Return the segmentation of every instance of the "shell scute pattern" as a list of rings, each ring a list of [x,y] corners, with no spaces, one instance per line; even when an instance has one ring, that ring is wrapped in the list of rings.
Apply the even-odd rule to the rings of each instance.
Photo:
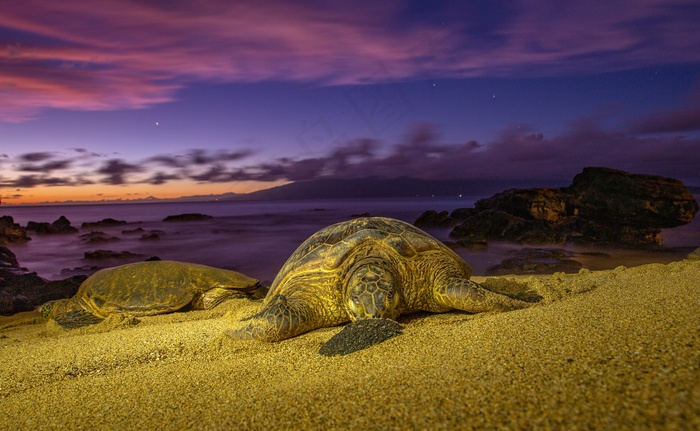
[[[419,311],[443,312],[456,308],[470,313],[524,308],[529,302],[490,290],[470,280],[471,267],[446,246],[425,232],[403,221],[379,217],[369,217],[342,222],[322,229],[307,239],[290,257],[277,275],[267,295],[256,314],[238,322],[226,334],[237,339],[255,338],[270,341],[279,341],[317,328],[366,319],[394,319],[401,314]]]
[[[95,323],[111,314],[126,313],[137,317],[164,313],[178,310],[188,305],[195,309],[204,309],[213,307],[233,295],[258,294],[261,290],[266,291],[257,280],[234,271],[183,262],[165,261],[139,262],[100,270],[84,281],[73,298],[50,301],[40,308],[41,315],[48,320],[54,320],[63,327],[72,328]]]

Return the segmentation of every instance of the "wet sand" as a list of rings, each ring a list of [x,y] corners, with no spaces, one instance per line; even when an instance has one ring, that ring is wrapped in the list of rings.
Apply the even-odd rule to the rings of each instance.
[[[257,303],[242,299],[231,300],[215,309],[135,319],[117,316],[98,325],[68,332],[42,323],[31,323],[32,315],[0,320],[0,429],[474,429],[700,429],[700,260],[610,270],[541,276],[474,278],[498,289],[521,283],[545,297],[540,304],[521,311],[472,315],[460,312],[403,316],[403,334],[373,347],[346,356],[326,357],[317,352],[340,328],[324,328],[280,343],[230,340],[221,334],[232,320],[254,313]]]

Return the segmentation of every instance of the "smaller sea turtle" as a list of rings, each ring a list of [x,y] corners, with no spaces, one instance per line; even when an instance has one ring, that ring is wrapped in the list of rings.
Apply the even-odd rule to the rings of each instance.
[[[236,339],[259,339],[269,341],[280,341],[318,328],[367,319],[395,319],[400,315],[419,311],[442,312],[457,309],[473,313],[512,310],[526,307],[540,299],[538,295],[530,293],[507,295],[493,291],[471,280],[471,267],[441,242],[414,226],[399,220],[379,217],[365,217],[335,224],[320,230],[305,241],[290,257],[277,275],[257,314],[239,322],[225,333]]]
[[[195,264],[171,261],[150,261],[130,264],[100,270],[84,280],[74,298],[51,301],[41,306],[39,311],[46,320],[53,319],[62,327],[71,328],[97,323],[110,314],[125,313],[136,317],[160,314],[176,311],[188,305],[193,309],[210,309],[235,294],[259,294],[265,290],[257,280],[234,271]]]

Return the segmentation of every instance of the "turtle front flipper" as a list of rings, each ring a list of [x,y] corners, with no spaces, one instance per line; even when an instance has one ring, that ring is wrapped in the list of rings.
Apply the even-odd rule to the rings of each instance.
[[[538,295],[534,294],[529,295],[524,295],[520,298],[499,293],[491,290],[471,280],[465,279],[456,279],[445,285],[435,289],[434,298],[438,304],[465,311],[472,313],[476,313],[494,311],[509,311],[524,308],[530,306],[532,302],[537,302],[542,298]]]
[[[60,326],[65,329],[72,329],[99,323],[103,321],[104,319],[84,310],[76,310],[52,316],[52,319]]]
[[[251,317],[241,321],[233,328],[224,332],[229,336],[235,339],[256,339],[266,341],[281,341],[323,326],[322,322],[312,318],[307,307],[303,306],[303,302],[290,300],[283,295],[277,294],[262,311]]]

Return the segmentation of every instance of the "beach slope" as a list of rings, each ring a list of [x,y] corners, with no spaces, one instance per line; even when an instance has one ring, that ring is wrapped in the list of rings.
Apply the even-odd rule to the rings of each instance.
[[[231,300],[213,310],[188,312],[134,319],[118,315],[94,326],[68,332],[32,319],[32,314],[0,321],[0,409],[3,413],[0,429],[425,429],[700,429],[700,260],[599,271],[524,277],[476,278],[495,289],[525,287],[540,293],[545,300],[531,308],[505,313],[468,314],[459,312],[402,316],[403,334],[371,348],[345,356],[327,357],[317,352],[340,328],[326,328],[278,343],[233,340],[221,335],[233,320],[254,313],[257,303],[244,299]]]

